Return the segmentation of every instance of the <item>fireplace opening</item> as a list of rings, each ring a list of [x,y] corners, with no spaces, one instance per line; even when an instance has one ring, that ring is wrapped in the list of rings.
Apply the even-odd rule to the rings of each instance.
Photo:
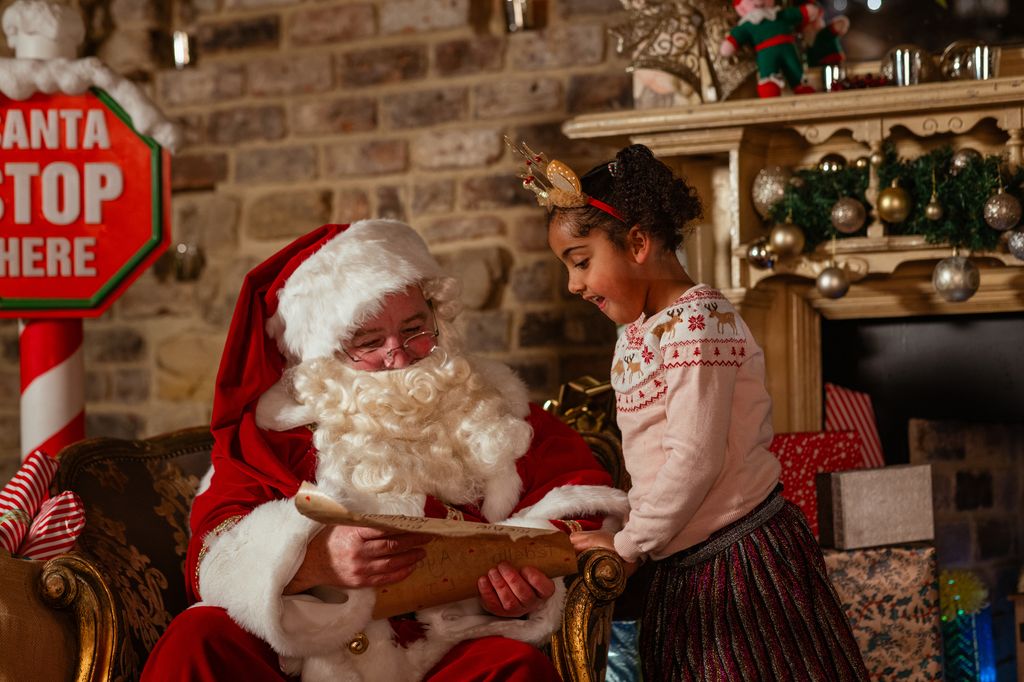
[[[951,420],[965,422],[1024,423],[1024,314],[1012,313],[876,319],[822,320],[822,374],[824,381],[867,393],[872,397],[886,464],[902,464],[909,462],[908,425],[910,419]]]
[[[1013,609],[1006,596],[1016,592],[1024,554],[1024,313],[822,321],[822,377],[826,381],[870,394],[875,412],[886,464],[930,464],[932,468],[936,555],[939,569],[967,569],[976,573],[988,587],[997,680],[1015,680],[1015,639]]]

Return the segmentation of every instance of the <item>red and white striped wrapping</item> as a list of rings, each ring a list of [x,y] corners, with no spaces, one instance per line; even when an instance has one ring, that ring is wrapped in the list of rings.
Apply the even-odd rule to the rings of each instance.
[[[28,530],[30,521],[40,508],[47,497],[49,485],[58,467],[58,462],[38,449],[28,456],[14,476],[0,492],[0,546],[12,554],[17,550]]]
[[[71,491],[66,491],[45,502],[32,523],[18,553],[26,558],[36,560],[47,560],[69,550],[75,543],[85,524],[85,513],[84,506],[77,494]]]
[[[859,392],[826,382],[825,387],[825,431],[855,431],[860,435],[863,446],[865,466],[869,468],[884,467],[885,463],[871,399],[867,393]]]

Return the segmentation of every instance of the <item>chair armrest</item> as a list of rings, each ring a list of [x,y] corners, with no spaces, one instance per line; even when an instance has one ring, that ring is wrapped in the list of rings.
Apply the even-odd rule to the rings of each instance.
[[[584,551],[578,558],[578,574],[573,577],[568,587],[561,629],[552,635],[551,658],[563,680],[575,682],[601,682],[609,645],[614,601],[624,591],[626,580],[623,562],[617,554],[607,549],[594,548]]]
[[[86,559],[76,554],[63,554],[44,563],[40,577],[40,584],[43,601],[52,608],[70,611],[75,624],[78,643],[78,664],[73,677],[75,682],[97,682],[110,680],[113,670],[115,650],[118,637],[118,624],[112,593],[96,567]]]

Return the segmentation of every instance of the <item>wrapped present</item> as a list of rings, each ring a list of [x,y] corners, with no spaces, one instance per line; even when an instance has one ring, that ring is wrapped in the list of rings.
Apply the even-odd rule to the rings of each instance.
[[[69,550],[78,538],[85,524],[85,510],[80,498],[73,491],[66,491],[43,503],[33,521],[17,553],[29,559],[47,560]]]
[[[885,465],[879,434],[870,395],[826,382],[825,387],[825,431],[841,431],[852,430],[857,432],[861,437],[865,467],[881,467]]]
[[[935,537],[932,498],[932,478],[930,465],[901,465],[874,469],[866,469],[818,474],[817,489],[820,542],[823,546],[841,549],[850,549],[931,540]]]
[[[769,447],[781,464],[780,481],[783,485],[783,496],[797,505],[803,511],[814,534],[818,536],[818,504],[815,486],[815,478],[818,473],[848,470],[864,466],[861,439],[855,431],[840,432],[800,432],[776,434]]]
[[[37,450],[28,456],[14,476],[0,491],[0,546],[11,554],[15,554],[27,532],[31,521],[48,495],[49,485],[58,467],[58,462],[41,451]]]
[[[872,680],[934,680],[942,678],[942,650],[937,573],[934,546],[923,544],[869,548],[850,551],[824,550],[824,558],[828,573],[850,622]]]
[[[950,682],[975,682],[996,679],[996,672],[991,609],[987,587],[975,572],[967,570],[943,570],[939,577],[939,590],[942,632],[945,663],[945,681]]]

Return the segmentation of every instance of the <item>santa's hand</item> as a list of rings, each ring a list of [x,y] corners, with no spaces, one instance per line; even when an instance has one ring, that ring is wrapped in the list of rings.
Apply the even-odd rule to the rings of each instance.
[[[737,49],[734,43],[727,39],[722,42],[720,49],[720,54],[725,57],[730,57],[737,53]]]
[[[478,587],[483,608],[497,617],[518,617],[537,611],[555,592],[554,582],[541,571],[533,567],[524,567],[521,571],[507,563],[503,562],[478,579]]]
[[[425,552],[420,546],[432,539],[429,535],[393,532],[361,527],[333,525],[326,527],[314,536],[307,547],[305,557],[296,574],[284,590],[284,594],[294,594],[318,585],[330,585],[345,588],[376,587],[401,581],[413,572],[417,562],[424,558]]]

